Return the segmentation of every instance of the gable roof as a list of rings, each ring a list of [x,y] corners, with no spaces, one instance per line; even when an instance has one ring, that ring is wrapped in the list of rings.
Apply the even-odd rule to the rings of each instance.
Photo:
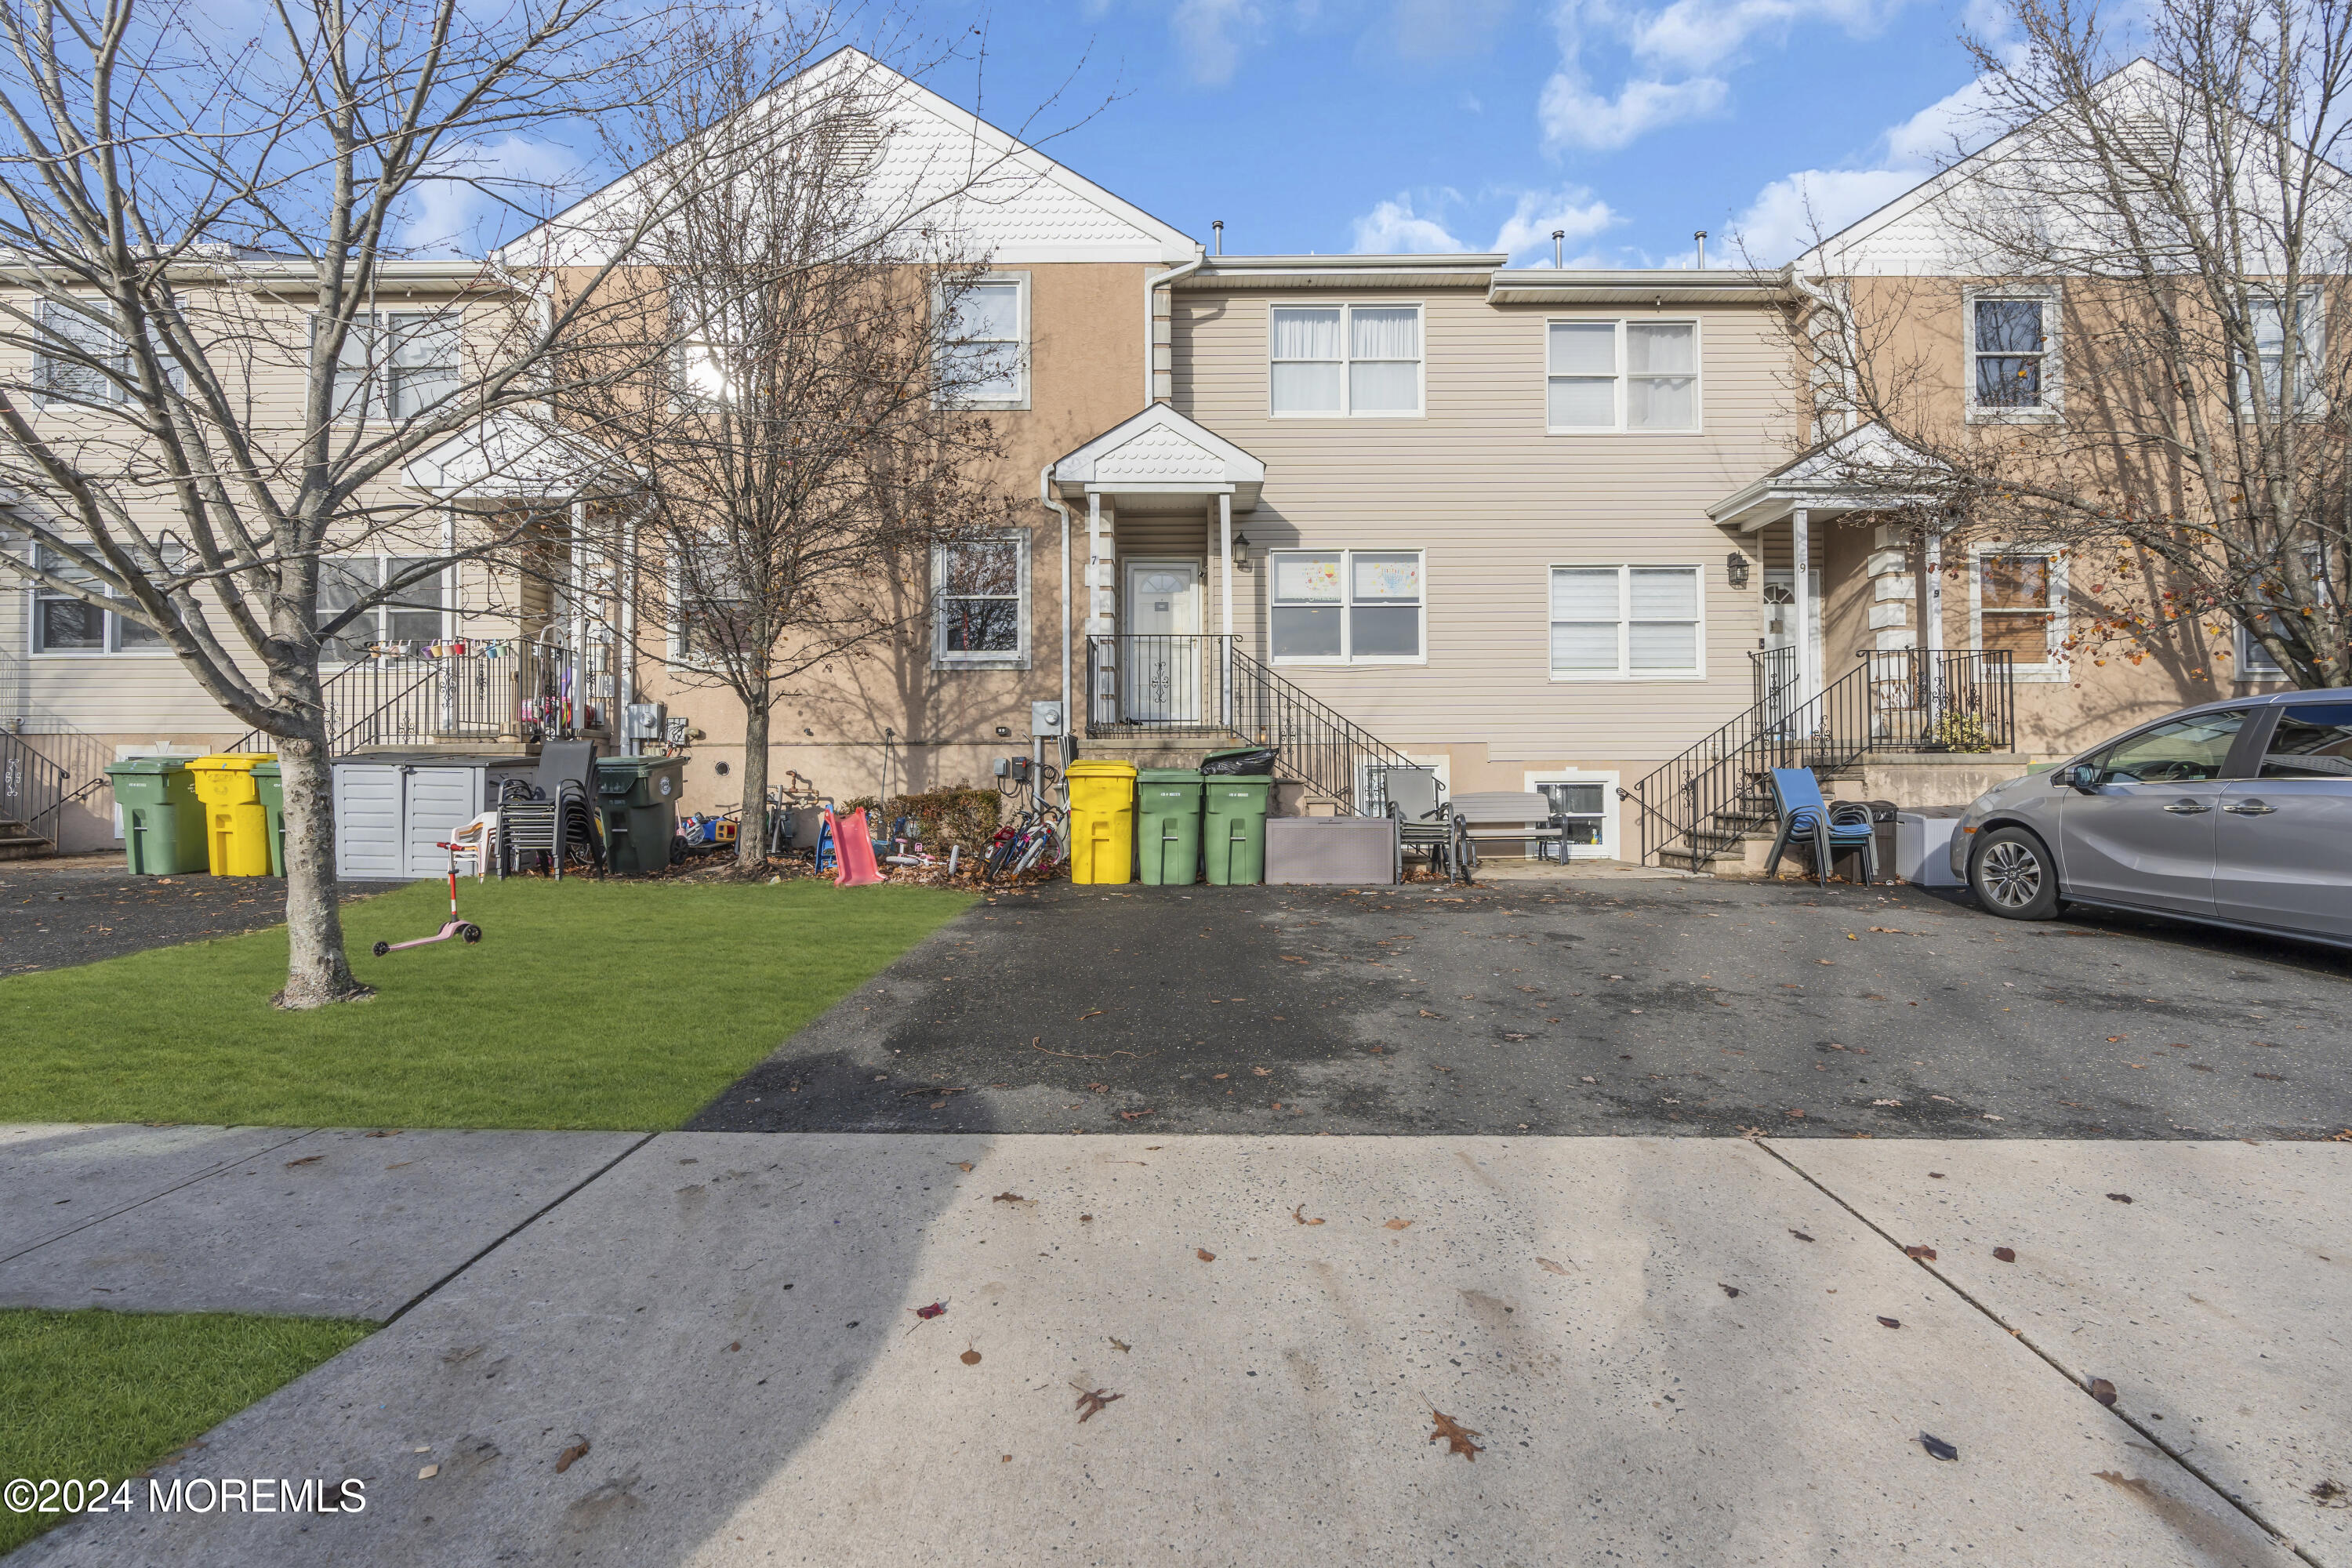
[[[1265,472],[1263,461],[1164,403],[1156,403],[1076,448],[1051,466],[1051,479],[1067,500],[1078,500],[1087,493],[1232,494],[1235,511],[1248,511],[1256,506]]]
[[[868,179],[894,199],[950,195],[967,179],[971,185],[947,204],[948,222],[972,250],[998,265],[1053,261],[1125,261],[1165,264],[1191,260],[1203,248],[1190,237],[854,47],[844,46],[792,78],[777,93],[822,90],[832,79],[855,73],[867,77],[888,100],[892,127]],[[660,160],[657,155],[498,249],[499,259],[516,266],[584,264],[600,249],[596,219],[629,200]],[[771,106],[772,97],[742,112],[758,112]]]
[[[1817,444],[1706,509],[1715,523],[1749,532],[1780,521],[1800,508],[1824,513],[1888,510],[1916,505],[1928,499],[1923,492],[1937,467],[1933,461],[1874,421]]]

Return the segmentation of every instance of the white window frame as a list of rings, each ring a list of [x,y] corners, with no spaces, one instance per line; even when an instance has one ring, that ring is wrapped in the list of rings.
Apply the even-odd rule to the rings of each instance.
[[[2300,423],[2324,418],[2327,406],[2325,394],[2326,306],[2323,287],[2311,283],[2302,289],[2297,300],[2309,304],[2309,321],[2304,333],[2303,358],[2307,368],[2295,416]],[[2249,370],[2242,362],[2237,365],[2234,375],[2240,423],[2252,423],[2255,414]],[[2282,300],[2254,300],[2256,308],[2280,309]]]
[[[358,346],[362,356],[352,369],[364,372],[366,384],[359,396],[346,404],[339,396],[330,416],[338,423],[380,420],[400,422],[425,416],[435,404],[405,414],[394,414],[392,407],[399,342],[407,324],[446,318],[452,325],[453,369],[457,386],[464,385],[464,307],[453,301],[447,305],[380,309],[356,313],[343,345],[347,356]],[[324,316],[313,311],[310,321],[314,337],[323,325]],[[381,334],[382,348],[370,345],[369,338]]]
[[[26,583],[25,602],[26,614],[26,646],[28,656],[48,659],[174,657],[159,637],[151,647],[124,647],[121,637],[123,620],[117,613],[89,605],[100,615],[102,625],[100,647],[47,648],[41,643],[41,605],[45,601],[75,599],[73,595],[58,594],[36,582]],[[34,561],[40,562],[46,547],[33,542]],[[58,561],[45,569],[62,570],[66,563]]]
[[[1018,335],[1016,340],[973,340],[991,342],[1017,342],[1019,391],[1013,397],[994,398],[961,395],[942,400],[942,405],[984,411],[1023,411],[1032,408],[1034,382],[1034,344],[1031,273],[1022,270],[992,271],[971,279],[972,287],[1013,285],[1017,289]],[[934,313],[944,313],[948,304],[941,292],[935,289],[933,298]]]
[[[1546,664],[1549,680],[1558,683],[1684,681],[1706,679],[1707,657],[1706,602],[1710,583],[1708,566],[1686,562],[1636,562],[1625,563],[1554,562],[1546,566],[1543,578],[1544,637]],[[1563,571],[1615,571],[1618,574],[1617,667],[1614,671],[1565,671],[1552,666],[1552,574]],[[1680,670],[1633,670],[1630,651],[1632,573],[1636,570],[1686,570],[1696,575],[1695,666]]]
[[[1267,663],[1276,667],[1365,668],[1427,665],[1428,661],[1429,563],[1427,548],[1408,546],[1322,547],[1299,546],[1270,550],[1266,553]],[[1335,606],[1340,611],[1341,651],[1338,656],[1275,656],[1273,648],[1273,614],[1279,605],[1276,598],[1278,558],[1285,555],[1339,555],[1341,595]],[[1356,655],[1352,648],[1352,610],[1354,606],[1354,558],[1359,554],[1417,556],[1420,590],[1417,626],[1417,655]]]
[[[1543,319],[1540,355],[1543,367],[1542,414],[1547,435],[1570,437],[1627,436],[1675,438],[1705,434],[1705,324],[1701,316],[1661,314],[1637,317],[1579,315],[1549,316]],[[1635,377],[1628,371],[1627,328],[1635,325],[1688,325],[1692,330],[1693,364],[1693,424],[1684,427],[1631,427],[1628,424],[1628,384]],[[1606,426],[1557,426],[1550,423],[1550,385],[1554,380],[1601,379],[1598,377],[1555,376],[1550,368],[1549,346],[1553,325],[1613,325],[1612,423]]]
[[[1974,651],[1985,651],[1983,637],[1982,566],[1988,556],[2034,555],[2047,559],[2052,605],[2047,641],[2049,658],[2038,666],[2012,662],[2012,676],[2020,681],[2069,683],[2073,669],[2063,652],[2070,631],[2070,599],[2066,554],[2056,547],[2017,547],[1980,542],[1971,547],[1969,563],[1969,646]]]
[[[1423,300],[1368,299],[1335,300],[1310,298],[1269,300],[1265,322],[1265,391],[1267,417],[1285,420],[1380,419],[1419,419],[1427,417],[1427,365],[1430,349],[1426,304]],[[1411,410],[1371,410],[1358,412],[1352,408],[1350,376],[1353,310],[1359,309],[1414,310],[1420,352],[1415,363],[1415,406]],[[1275,354],[1275,312],[1284,310],[1335,310],[1340,312],[1339,342],[1340,356],[1337,361],[1276,361]],[[1274,368],[1277,363],[1336,363],[1339,370],[1339,406],[1335,410],[1277,412],[1275,407]],[[1366,361],[1370,363],[1391,363],[1394,361]]]
[[[368,618],[352,623],[336,635],[337,638],[370,646],[399,640],[445,641],[454,637],[453,596],[455,572],[453,565],[445,562],[438,574],[439,623],[434,637],[426,639],[394,639],[385,635],[389,629],[389,615],[396,610],[415,610],[421,606],[390,605],[380,601],[364,613]],[[374,567],[373,587],[380,591],[387,578],[391,560],[430,560],[439,552],[422,552],[412,554],[379,550],[344,552],[330,552],[321,556],[320,563],[372,562]],[[340,666],[364,661],[365,655],[360,659],[341,660],[323,646],[320,650],[320,664]],[[361,637],[352,635],[364,627],[370,634]]]
[[[2231,623],[2234,632],[2232,679],[2252,684],[2285,683],[2293,679],[2283,666],[2279,665],[2253,636],[2250,627],[2233,616]],[[2301,553],[2305,570],[2313,577],[2323,598],[2332,592],[2331,581],[2325,572],[2321,546],[2314,544],[2302,547]]]
[[[1569,768],[1526,772],[1524,777],[1527,793],[1538,793],[1544,784],[1601,784],[1602,788],[1601,833],[1600,844],[1590,846],[1572,845],[1563,840],[1560,846],[1563,859],[1613,860],[1621,858],[1622,827],[1621,804],[1617,793],[1622,774],[1617,771],[1600,771]]]
[[[2064,382],[2062,328],[2062,290],[2055,285],[1996,286],[1972,286],[1963,289],[1963,343],[1962,388],[1967,423],[2045,423],[2063,418]],[[2032,406],[1983,405],[1977,401],[1978,374],[1977,308],[1979,302],[2015,301],[2038,303],[2042,311],[2042,402]]]
[[[1012,543],[1016,551],[1017,600],[1017,643],[1014,650],[950,650],[946,646],[946,622],[940,611],[946,595],[948,552],[956,546],[946,542],[933,545],[931,563],[931,621],[932,668],[937,669],[1026,669],[1031,668],[1033,610],[1030,536],[1022,531],[983,534],[961,543]]]
[[[58,367],[65,363],[44,348],[36,353],[35,375],[37,406],[45,409],[57,403],[71,407],[93,403],[121,405],[130,402],[129,390],[113,379],[102,377],[97,391],[89,393],[56,387],[52,382]],[[97,323],[48,300],[37,304],[37,318],[41,330],[47,336],[63,339],[74,331],[103,331],[112,349],[109,356],[127,379],[130,372],[130,356],[127,342],[111,322]],[[70,328],[59,323],[70,321]]]

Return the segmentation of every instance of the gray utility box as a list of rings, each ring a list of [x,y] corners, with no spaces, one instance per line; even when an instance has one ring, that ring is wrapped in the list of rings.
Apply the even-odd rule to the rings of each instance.
[[[532,759],[420,753],[375,753],[332,763],[338,878],[398,881],[446,874],[449,854],[437,847],[466,823],[494,806],[499,782],[509,776],[532,777],[536,765]]]
[[[1951,873],[1948,847],[1965,806],[1919,807],[1898,812],[1895,818],[1896,835],[1895,873],[1906,882],[1929,888],[1951,888],[1964,885],[1963,880]]]
[[[1398,847],[1396,822],[1388,817],[1340,816],[1320,817],[1271,817],[1265,824],[1265,880],[1267,885],[1386,885],[1396,881]]]

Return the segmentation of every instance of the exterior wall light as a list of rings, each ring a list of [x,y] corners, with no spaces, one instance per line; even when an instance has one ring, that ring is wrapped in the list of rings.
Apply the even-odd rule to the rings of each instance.
[[[1727,574],[1729,586],[1735,589],[1744,589],[1749,584],[1750,563],[1743,552],[1732,551],[1727,558]]]

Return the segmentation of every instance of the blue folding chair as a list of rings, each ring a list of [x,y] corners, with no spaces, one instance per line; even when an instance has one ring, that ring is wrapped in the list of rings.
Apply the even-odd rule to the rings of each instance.
[[[1776,874],[1783,852],[1801,837],[1811,842],[1818,880],[1825,886],[1831,870],[1832,851],[1838,847],[1861,847],[1864,863],[1864,886],[1876,880],[1875,833],[1867,806],[1853,802],[1825,803],[1814,773],[1809,769],[1772,769],[1769,780],[1781,822],[1766,866],[1767,876]]]

